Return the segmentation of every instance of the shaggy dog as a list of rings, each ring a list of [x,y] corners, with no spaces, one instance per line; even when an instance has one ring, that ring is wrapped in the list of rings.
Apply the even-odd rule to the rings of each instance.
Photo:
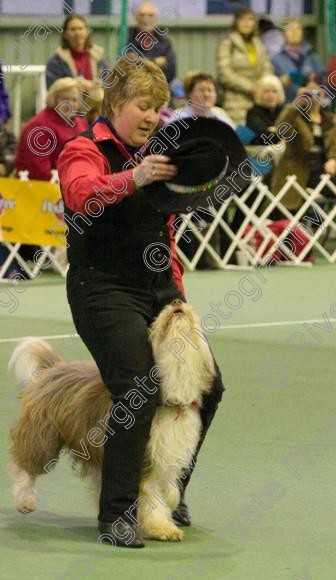
[[[55,465],[63,447],[72,454],[73,465],[83,476],[88,476],[98,498],[100,489],[100,477],[103,453],[103,444],[91,446],[88,454],[85,442],[89,440],[88,435],[111,410],[111,395],[103,383],[97,367],[94,362],[66,362],[54,352],[49,344],[38,338],[26,338],[17,347],[13,353],[9,364],[10,368],[14,367],[18,380],[23,382],[23,389],[20,395],[21,411],[18,421],[11,427],[10,434],[12,440],[10,470],[15,479],[13,490],[18,511],[29,513],[36,509],[36,491],[34,487],[36,477],[49,471]],[[183,476],[183,466],[175,466],[176,458],[187,451],[193,455],[197,446],[201,429],[200,409],[202,402],[202,395],[209,391],[215,371],[213,359],[206,339],[200,329],[199,319],[190,306],[180,300],[175,300],[164,308],[149,329],[149,339],[152,345],[155,362],[160,371],[161,383],[160,387],[161,403],[156,409],[145,454],[139,494],[144,510],[137,504],[137,517],[144,537],[166,541],[182,540],[183,533],[172,521],[172,512],[179,503],[179,482]],[[169,472],[170,485],[162,479],[162,473],[174,466]],[[154,488],[160,495],[165,501],[154,501]],[[176,343],[183,354],[183,359],[174,348]],[[78,453],[79,445],[85,453]],[[31,377],[38,377],[34,384]],[[42,379],[43,372],[48,375]]]

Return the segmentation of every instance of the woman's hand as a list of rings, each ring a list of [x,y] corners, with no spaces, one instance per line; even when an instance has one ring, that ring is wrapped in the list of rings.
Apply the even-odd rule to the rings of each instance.
[[[324,169],[325,173],[332,175],[330,176],[335,176],[336,172],[336,160],[334,159],[330,159],[326,161],[324,165]]]
[[[167,181],[173,178],[177,173],[177,167],[169,163],[169,157],[162,155],[150,155],[143,160],[133,171],[133,179],[137,188],[140,188],[150,184],[156,181]]]

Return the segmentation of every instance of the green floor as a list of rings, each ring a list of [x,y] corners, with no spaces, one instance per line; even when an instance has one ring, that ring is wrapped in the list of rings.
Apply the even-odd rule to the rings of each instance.
[[[336,275],[334,266],[316,265],[312,268],[283,268],[277,271],[261,271],[265,281],[259,279],[260,289],[252,291],[251,279],[258,283],[257,274],[251,274],[250,282],[243,278],[246,272],[199,272],[185,275],[188,296],[202,316],[212,313],[209,303],[227,302],[237,308],[209,338],[222,371],[227,390],[202,452],[189,492],[188,499],[193,518],[193,526],[185,531],[185,540],[177,545],[148,541],[145,549],[137,551],[96,547],[96,514],[83,483],[68,471],[61,486],[51,475],[38,481],[40,508],[35,514],[24,516],[15,511],[10,494],[10,479],[5,469],[8,458],[7,431],[16,411],[13,395],[15,384],[14,377],[6,372],[6,365],[16,342],[8,340],[27,335],[51,336],[69,335],[73,328],[66,302],[63,282],[56,276],[46,274],[19,295],[18,309],[10,314],[6,308],[1,309],[0,345],[1,383],[1,432],[3,443],[0,453],[2,472],[1,483],[0,579],[45,580],[49,578],[86,579],[165,580],[204,578],[214,580],[332,580],[336,579],[336,492],[336,397],[335,393],[336,357]],[[299,331],[316,347],[294,348],[286,341]],[[69,338],[55,338],[50,341],[59,349],[63,343],[69,344]],[[239,289],[243,283],[246,295]]]

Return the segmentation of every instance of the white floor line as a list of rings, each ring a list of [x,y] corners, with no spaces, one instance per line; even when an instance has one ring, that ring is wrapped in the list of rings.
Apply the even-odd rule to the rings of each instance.
[[[59,335],[38,336],[34,336],[34,338],[38,338],[48,340],[55,339],[70,338],[70,332],[69,334]],[[16,342],[33,335],[25,335],[27,336],[23,336],[16,338],[4,338],[0,339],[0,343],[12,342]],[[71,333],[72,336],[77,336],[79,335],[75,333]]]
[[[269,327],[286,326],[304,324],[304,323],[311,324],[315,322],[320,323],[326,323],[325,319],[315,319],[309,320],[303,319],[305,320],[283,321],[275,322],[259,323],[255,323],[236,325],[231,325],[219,326],[219,330],[245,329],[248,328],[258,328]],[[329,323],[336,323],[336,320],[328,318]]]
[[[304,319],[302,320],[286,321],[259,323],[253,323],[233,325],[220,326],[217,330],[232,330],[237,329],[260,328],[274,327],[281,326],[300,325],[305,323],[310,324],[315,322],[320,323],[326,323],[325,319],[316,319],[308,320]],[[38,336],[37,338],[48,340],[55,340],[65,338],[70,338],[70,332],[69,334],[59,335]],[[17,342],[28,336],[23,336],[16,338],[1,338],[0,343],[13,342]],[[336,320],[328,318],[329,323],[336,323]],[[79,336],[75,333],[71,333],[72,336]],[[209,334],[211,337],[211,332]]]

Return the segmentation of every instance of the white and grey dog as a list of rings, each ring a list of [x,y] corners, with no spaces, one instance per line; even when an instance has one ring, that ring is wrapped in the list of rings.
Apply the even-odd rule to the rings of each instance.
[[[11,442],[11,460],[9,468],[14,478],[13,492],[18,510],[25,513],[35,511],[37,499],[34,487],[37,477],[51,470],[45,466],[55,465],[63,447],[70,452],[80,448],[86,452],[80,454],[76,451],[76,469],[80,469],[82,476],[88,476],[98,498],[100,490],[100,478],[104,437],[101,444],[97,445],[98,422],[112,411],[110,393],[102,382],[97,366],[92,362],[66,362],[58,356],[48,343],[38,338],[25,338],[13,352],[9,365],[15,368],[17,379],[25,383],[20,395],[21,409],[19,418],[10,430]],[[137,520],[140,524],[144,537],[166,541],[182,540],[183,533],[173,522],[172,513],[179,503],[179,490],[178,483],[183,473],[183,466],[175,466],[176,458],[187,450],[194,454],[200,436],[201,426],[200,410],[203,395],[210,390],[215,371],[214,362],[208,344],[200,328],[199,319],[190,305],[179,300],[175,300],[164,308],[150,327],[149,338],[162,382],[160,388],[162,404],[156,409],[146,450],[140,488],[141,503],[137,505]],[[183,358],[174,355],[168,345],[177,340],[184,343]],[[170,483],[160,490],[162,483],[162,472],[168,470],[173,464],[175,469],[170,470]],[[92,442],[88,434],[95,432],[95,443],[88,452],[85,441]],[[154,498],[153,489],[160,494],[164,501],[159,502]]]

